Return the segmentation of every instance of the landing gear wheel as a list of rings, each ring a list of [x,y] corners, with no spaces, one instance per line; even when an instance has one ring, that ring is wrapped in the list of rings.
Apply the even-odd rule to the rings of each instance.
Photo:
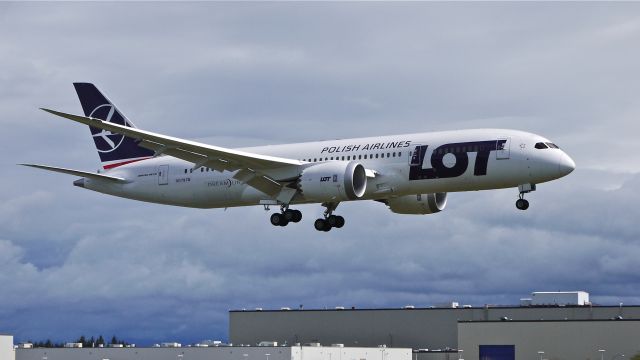
[[[302,214],[301,211],[297,210],[289,210],[292,212],[292,216],[291,221],[294,221],[292,222],[296,223],[300,222],[302,218]]]
[[[286,226],[289,222],[284,214],[279,213],[275,213],[271,215],[270,220],[271,224],[275,226]]]
[[[332,226],[330,227],[340,228],[344,226],[345,221],[343,217],[341,216],[331,215],[325,220]]]
[[[527,210],[529,207],[529,202],[525,199],[521,198],[516,201],[516,207],[520,210]]]
[[[315,230],[327,232],[331,230],[332,227],[328,221],[324,219],[316,219],[314,223]]]
[[[294,214],[294,210],[290,209],[288,209],[284,211],[283,214],[287,221],[293,221]]]

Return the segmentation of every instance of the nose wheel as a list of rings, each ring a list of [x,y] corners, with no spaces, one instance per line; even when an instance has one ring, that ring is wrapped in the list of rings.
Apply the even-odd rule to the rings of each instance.
[[[525,194],[536,190],[536,188],[535,184],[524,184],[518,186],[519,194],[519,198],[516,202],[516,208],[520,210],[527,210],[529,207],[529,203],[524,197]]]
[[[270,221],[272,225],[277,226],[287,226],[291,222],[296,223],[302,220],[302,214],[299,210],[289,209],[283,206],[280,213],[275,213],[270,216]]]
[[[526,199],[522,198],[519,198],[516,202],[516,208],[520,210],[527,210],[529,207],[529,203]],[[519,195],[522,196],[523,196],[523,194]]]

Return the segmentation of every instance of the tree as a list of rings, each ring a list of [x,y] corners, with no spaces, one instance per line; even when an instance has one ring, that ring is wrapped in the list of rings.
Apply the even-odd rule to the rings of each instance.
[[[96,342],[97,345],[104,345],[105,343],[104,338],[102,336],[101,334]]]
[[[45,343],[44,342],[44,347],[48,348],[52,348],[53,346],[53,344],[50,339],[47,339]]]
[[[115,335],[114,335],[111,340],[111,344],[118,344],[118,341]]]

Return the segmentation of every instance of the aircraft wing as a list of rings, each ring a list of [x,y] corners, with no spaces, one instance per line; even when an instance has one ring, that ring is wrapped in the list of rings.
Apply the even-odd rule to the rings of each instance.
[[[233,177],[273,197],[277,196],[285,190],[289,198],[294,195],[285,186],[296,178],[300,172],[298,167],[306,163],[298,160],[262,155],[230,149],[178,138],[112,123],[94,118],[70,114],[42,108],[46,112],[97,128],[124,135],[139,141],[139,146],[153,150],[157,155],[166,154],[193,163],[195,168],[206,167],[219,171],[238,171]]]

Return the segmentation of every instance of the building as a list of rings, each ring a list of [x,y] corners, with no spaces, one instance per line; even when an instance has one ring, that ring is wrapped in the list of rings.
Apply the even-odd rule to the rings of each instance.
[[[256,344],[264,340],[269,340],[289,344],[315,342],[324,344],[343,343],[347,346],[359,346],[374,347],[380,345],[418,349],[458,349],[458,322],[526,321],[530,324],[540,320],[585,320],[640,319],[640,306],[498,306],[468,307],[456,308],[417,308],[373,309],[289,310],[230,311],[229,330],[229,341],[235,344]],[[588,326],[593,323],[585,323],[581,326]]]
[[[188,360],[408,360],[616,360],[628,359],[640,354],[640,306],[594,306],[588,300],[588,294],[579,292],[541,293],[538,301],[546,305],[532,305],[533,301],[527,301],[521,306],[492,306],[474,307],[450,302],[440,307],[417,308],[413,306],[383,309],[360,309],[339,307],[328,310],[292,310],[288,307],[277,310],[233,310],[229,312],[229,339],[235,347],[211,340],[185,347],[178,343],[165,343],[147,348],[60,348],[54,349],[19,347],[13,353],[12,336],[0,337],[0,360],[32,360],[161,360],[168,359]]]
[[[19,349],[16,356],[16,360],[101,360],[105,359],[116,360],[269,360],[411,360],[412,353],[411,349],[393,348],[364,348],[333,346],[328,347],[316,346],[271,347],[267,346],[253,347],[227,346],[223,347],[162,347],[140,348],[48,348]],[[0,359],[5,360],[4,356]]]
[[[465,359],[536,360],[544,359],[555,360],[621,360],[630,359],[633,355],[640,354],[640,319],[632,320],[560,320],[459,322],[458,327],[458,345]]]
[[[589,294],[584,291],[571,291],[569,292],[533,292],[532,294],[531,305],[537,306],[554,305],[574,305],[581,306],[590,305]]]
[[[5,360],[5,359],[10,360],[15,360],[15,351],[13,341],[13,336],[9,335],[0,334],[0,359]]]

